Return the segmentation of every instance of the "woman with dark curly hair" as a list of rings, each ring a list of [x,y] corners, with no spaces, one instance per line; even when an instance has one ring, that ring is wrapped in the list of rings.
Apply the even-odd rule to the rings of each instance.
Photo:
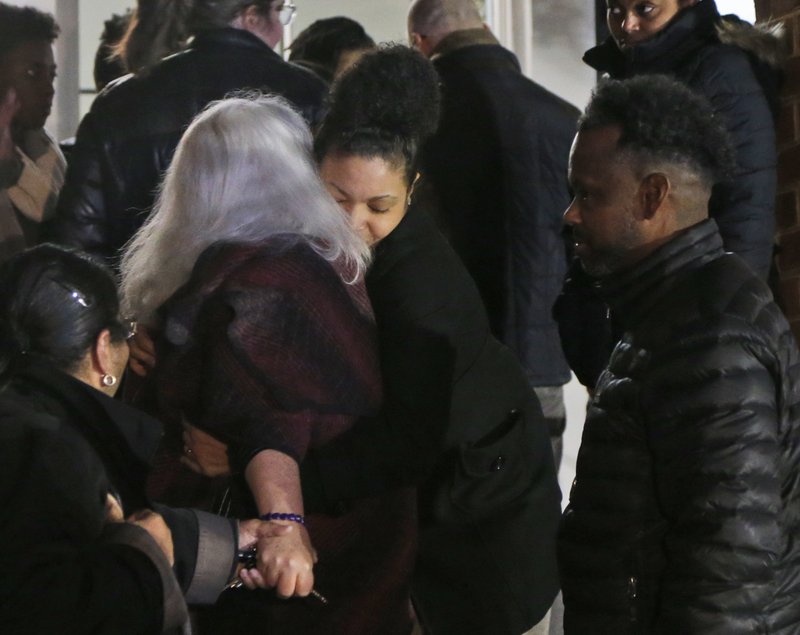
[[[423,56],[404,47],[392,47],[367,55],[335,85],[329,112],[316,138],[315,149],[324,182],[373,250],[373,262],[367,276],[367,289],[376,315],[385,397],[381,425],[364,425],[312,455],[308,464],[318,470],[329,504],[390,484],[417,483],[421,542],[411,589],[422,624],[428,633],[473,633],[518,635],[543,619],[558,588],[553,540],[560,515],[558,491],[546,427],[537,401],[514,355],[490,335],[487,316],[474,283],[425,210],[410,202],[416,185],[422,186],[417,169],[419,147],[438,125],[438,75]],[[348,470],[335,469],[349,457],[353,462]]]
[[[3,513],[0,534],[0,632],[36,635],[133,635],[183,632],[187,603],[212,603],[235,574],[237,548],[260,538],[260,534],[286,531],[252,519],[241,523],[193,510],[154,506],[144,493],[144,481],[161,435],[161,423],[114,399],[129,357],[127,341],[136,325],[121,318],[115,281],[111,273],[86,256],[51,245],[41,245],[11,257],[0,269],[0,500]]]

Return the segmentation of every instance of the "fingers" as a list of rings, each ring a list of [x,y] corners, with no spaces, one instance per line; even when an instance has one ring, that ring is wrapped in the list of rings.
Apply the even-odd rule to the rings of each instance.
[[[174,550],[171,531],[160,514],[147,509],[143,509],[131,515],[127,520],[139,526],[147,531],[163,551],[171,566],[174,564]]]
[[[279,597],[284,598],[308,596],[312,592],[314,583],[313,566],[317,560],[317,556],[304,529],[294,525],[254,519],[238,522],[240,549],[257,544],[257,568],[243,569],[239,572],[239,578],[245,587],[252,590],[258,588],[272,588]]]
[[[239,574],[239,578],[247,589],[253,590],[260,588],[269,588],[260,573],[257,569],[243,569]]]
[[[21,105],[18,99],[16,89],[12,87],[9,87],[0,101],[0,127],[6,127],[10,126],[11,122],[18,111]]]
[[[140,327],[134,335],[129,341],[129,348],[130,352],[129,365],[135,374],[145,377],[155,367],[156,361],[156,356],[155,343],[147,329]]]
[[[121,506],[118,500],[111,493],[107,493],[105,509],[106,511],[106,522],[124,522],[124,514]]]
[[[184,455],[190,461],[185,464],[195,471],[210,477],[229,475],[231,471],[228,455],[227,445],[201,429],[195,427],[183,420],[183,431],[182,436],[184,444]]]
[[[201,465],[193,459],[194,458],[185,454],[180,457],[180,462],[194,472],[201,475],[206,475]]]
[[[306,566],[299,563],[296,563],[287,570],[271,571],[264,575],[263,579],[267,586],[274,587],[277,595],[284,599],[296,596],[304,597],[310,594],[313,587],[314,577],[310,566]]]
[[[148,377],[149,369],[140,363],[135,359],[132,356],[129,360],[129,369],[137,375],[143,378]]]
[[[274,587],[278,596],[284,598],[295,596],[306,596],[312,591],[314,578],[313,573],[314,555],[305,529],[298,526],[273,522],[269,522],[257,530],[258,540],[258,549],[257,566],[267,586]]]
[[[294,589],[293,594],[301,597],[305,597],[309,595],[313,589],[314,579],[311,567],[309,567],[307,573],[304,573],[297,576],[294,582]]]
[[[266,539],[280,536],[284,536],[295,531],[295,525],[283,524],[268,521],[258,521],[259,525],[256,529],[256,539]]]

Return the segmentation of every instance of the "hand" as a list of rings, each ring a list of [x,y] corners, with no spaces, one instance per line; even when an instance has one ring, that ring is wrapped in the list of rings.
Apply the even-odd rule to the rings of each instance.
[[[314,582],[313,565],[317,560],[317,555],[311,544],[307,531],[304,526],[294,523],[283,523],[279,521],[270,521],[257,530],[258,562],[256,569],[242,571],[240,577],[248,588],[252,588],[262,582],[265,587],[275,588],[278,597],[287,598],[293,596],[305,597],[312,591]],[[282,531],[270,525],[285,527]]]
[[[291,531],[291,526],[274,523],[257,519],[251,519],[238,521],[238,541],[239,549],[245,549],[256,544],[259,537],[259,531],[262,535],[269,536],[278,536],[283,535]],[[245,569],[240,564],[237,570],[237,576],[248,589],[253,590],[257,588],[267,588],[267,585],[257,569],[249,570]]]
[[[227,445],[205,432],[183,421],[183,432],[184,454],[181,458],[181,462],[197,473],[210,477],[227,475],[231,474],[227,451]]]
[[[291,531],[291,525],[280,524],[269,521],[263,521],[258,519],[238,520],[238,544],[240,549],[245,549],[256,544],[260,536],[266,537],[275,536],[281,536]]]
[[[156,362],[156,351],[153,337],[149,330],[143,326],[139,325],[135,334],[129,341],[129,348],[130,352],[129,365],[132,371],[141,377],[145,377],[154,369]]]
[[[143,510],[130,516],[127,521],[139,526],[147,531],[155,541],[164,553],[171,567],[174,563],[174,550],[171,531],[161,515],[150,510]]]
[[[105,510],[106,514],[105,518],[107,523],[116,522],[124,522],[124,514],[121,506],[118,500],[110,493],[108,493],[106,499]]]
[[[0,101],[0,161],[13,159],[15,155],[15,145],[12,133],[12,122],[21,106],[15,88],[8,88],[5,94]]]

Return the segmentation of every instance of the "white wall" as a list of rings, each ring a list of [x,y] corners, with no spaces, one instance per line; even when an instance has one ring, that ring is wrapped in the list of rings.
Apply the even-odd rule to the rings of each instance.
[[[80,109],[81,117],[88,110],[95,95],[84,92],[94,90],[93,68],[95,56],[103,29],[104,21],[110,18],[112,14],[122,14],[129,8],[135,6],[135,0],[79,0],[80,33],[78,53],[79,57],[79,67]]]
[[[586,0],[532,0],[533,13],[532,40],[533,44],[531,78],[581,109],[586,105],[595,82],[596,72],[582,62],[583,53],[595,44],[595,12],[593,3]]]

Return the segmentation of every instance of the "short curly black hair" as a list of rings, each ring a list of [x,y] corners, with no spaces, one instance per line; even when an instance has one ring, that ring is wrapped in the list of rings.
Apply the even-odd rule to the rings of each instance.
[[[366,32],[362,25],[356,21],[346,17],[338,16],[314,21],[295,38],[290,47],[289,61],[297,63],[305,63],[321,74],[326,81],[332,82],[342,53],[350,51],[357,51],[373,49],[376,45],[374,41]]]
[[[59,33],[59,28],[51,14],[43,12],[31,7],[17,7],[0,2],[0,59],[21,45],[28,42],[45,40],[51,43],[56,39]]]
[[[35,356],[66,372],[76,370],[102,330],[108,329],[114,342],[125,341],[127,333],[119,315],[119,301],[114,277],[108,269],[79,251],[50,244],[42,244],[15,255],[0,266],[0,375],[14,370],[15,363],[26,357]]]
[[[417,170],[417,157],[420,146],[438,127],[440,96],[438,75],[429,60],[417,52],[404,45],[388,45],[366,54],[334,84],[329,99],[329,109],[315,138],[315,153],[319,162],[330,153],[382,158],[391,164],[403,168],[409,185],[413,180]]]
[[[716,114],[708,101],[679,82],[662,75],[644,75],[626,80],[608,80],[600,83],[593,93],[592,98],[579,122],[579,132],[614,125],[619,126],[622,132],[617,147],[632,154],[637,163],[643,165],[666,162],[680,165],[693,171],[710,186],[730,178],[735,166],[735,156],[730,137],[720,116]]]

